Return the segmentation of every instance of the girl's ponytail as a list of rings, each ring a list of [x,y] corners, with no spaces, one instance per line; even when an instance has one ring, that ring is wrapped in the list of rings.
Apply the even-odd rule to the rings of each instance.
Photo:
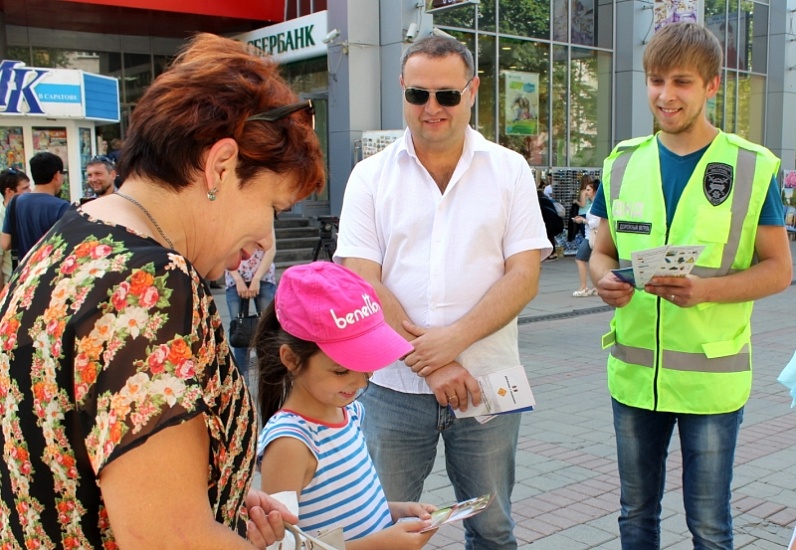
[[[319,351],[317,344],[294,337],[283,330],[278,320],[274,306],[273,300],[263,313],[259,322],[254,342],[257,356],[258,372],[258,397],[260,405],[260,413],[263,425],[282,407],[291,389],[293,378],[302,371],[311,356]],[[280,349],[283,344],[289,346],[298,360],[298,368],[292,374],[282,362],[280,354]]]

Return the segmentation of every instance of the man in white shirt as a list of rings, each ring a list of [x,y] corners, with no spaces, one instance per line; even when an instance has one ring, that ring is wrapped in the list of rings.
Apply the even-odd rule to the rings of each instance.
[[[523,156],[490,142],[468,126],[479,83],[470,52],[458,41],[433,35],[417,41],[404,52],[400,82],[404,90],[404,114],[408,127],[405,136],[380,153],[357,164],[346,187],[335,259],[365,277],[376,288],[388,322],[415,346],[405,359],[375,373],[369,390],[360,398],[366,409],[363,429],[388,500],[417,500],[434,461],[439,435],[444,439],[449,476],[459,501],[496,491],[496,500],[486,511],[465,521],[466,549],[517,549],[510,506],[520,414],[500,415],[483,424],[472,418],[456,419],[453,411],[481,401],[476,375],[519,365],[516,316],[537,293],[541,259],[550,253],[532,174]]]

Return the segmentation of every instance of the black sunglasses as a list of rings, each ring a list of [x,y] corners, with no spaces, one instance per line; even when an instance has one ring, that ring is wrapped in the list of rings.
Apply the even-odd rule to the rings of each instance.
[[[92,157],[91,157],[87,164],[101,163],[108,164],[112,166],[115,166],[115,161],[111,158],[107,156],[103,155],[97,155]]]
[[[315,111],[312,99],[303,101],[279,107],[253,115],[247,118],[245,122],[254,121],[258,121],[275,122],[297,112],[306,110],[310,116],[312,128],[315,129]]]
[[[436,101],[440,106],[447,107],[457,106],[461,101],[462,95],[470,85],[473,79],[471,78],[462,90],[439,90],[433,91],[412,87],[404,89],[404,97],[408,103],[419,106],[424,105],[428,102],[431,93],[434,93]]]

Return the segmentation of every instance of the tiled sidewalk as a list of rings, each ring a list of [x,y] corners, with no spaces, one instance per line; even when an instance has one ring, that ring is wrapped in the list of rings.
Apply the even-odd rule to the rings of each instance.
[[[560,550],[620,549],[617,522],[619,502],[611,408],[605,378],[605,352],[599,348],[600,337],[606,330],[612,313],[602,310],[600,299],[570,297],[577,284],[574,261],[566,259],[544,264],[540,295],[525,311],[520,330],[521,358],[528,371],[537,401],[537,411],[524,414],[518,453],[517,483],[513,499],[513,511],[520,548]],[[737,549],[785,549],[796,524],[796,410],[791,410],[788,390],[775,379],[796,349],[796,286],[779,295],[759,301],[754,313],[755,379],[752,396],[747,406],[736,456],[733,503]],[[662,548],[677,550],[693,549],[685,522],[681,489],[681,457],[675,432],[668,461],[666,493],[663,504]],[[445,472],[442,446],[423,498],[436,504],[454,500]],[[463,531],[459,525],[443,527],[427,547],[450,550],[463,548]],[[576,314],[584,310],[598,313]]]
[[[611,408],[605,378],[606,352],[599,348],[600,336],[606,331],[611,314],[598,297],[576,298],[571,293],[578,288],[576,267],[573,258],[543,263],[539,294],[521,314],[520,353],[534,389],[538,409],[523,416],[518,454],[517,482],[513,497],[513,511],[520,548],[544,550],[620,549],[617,522],[619,502]],[[796,522],[796,409],[790,410],[791,399],[786,388],[775,381],[776,377],[796,350],[796,287],[792,286],[782,294],[757,302],[753,319],[755,380],[751,399],[747,405],[736,457],[733,504],[735,515],[735,549],[785,549]],[[663,502],[662,549],[684,550],[693,548],[684,518],[680,481],[681,463],[676,432],[670,450],[665,498]],[[426,483],[423,500],[439,505],[455,500],[444,470],[444,454],[440,445],[434,470]],[[443,527],[426,546],[430,549],[461,550],[464,546],[461,524]],[[214,291],[222,316],[227,314],[222,291]],[[791,243],[791,251],[796,257],[796,243]]]

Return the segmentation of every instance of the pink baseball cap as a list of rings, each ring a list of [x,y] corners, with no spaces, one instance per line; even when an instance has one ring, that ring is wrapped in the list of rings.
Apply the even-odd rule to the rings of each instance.
[[[319,261],[290,267],[281,276],[274,300],[276,315],[283,329],[294,337],[317,343],[321,350],[338,364],[353,371],[370,372],[383,368],[411,352],[413,348],[407,341],[385,322],[381,305],[372,287],[361,277],[347,268],[330,262]]]

